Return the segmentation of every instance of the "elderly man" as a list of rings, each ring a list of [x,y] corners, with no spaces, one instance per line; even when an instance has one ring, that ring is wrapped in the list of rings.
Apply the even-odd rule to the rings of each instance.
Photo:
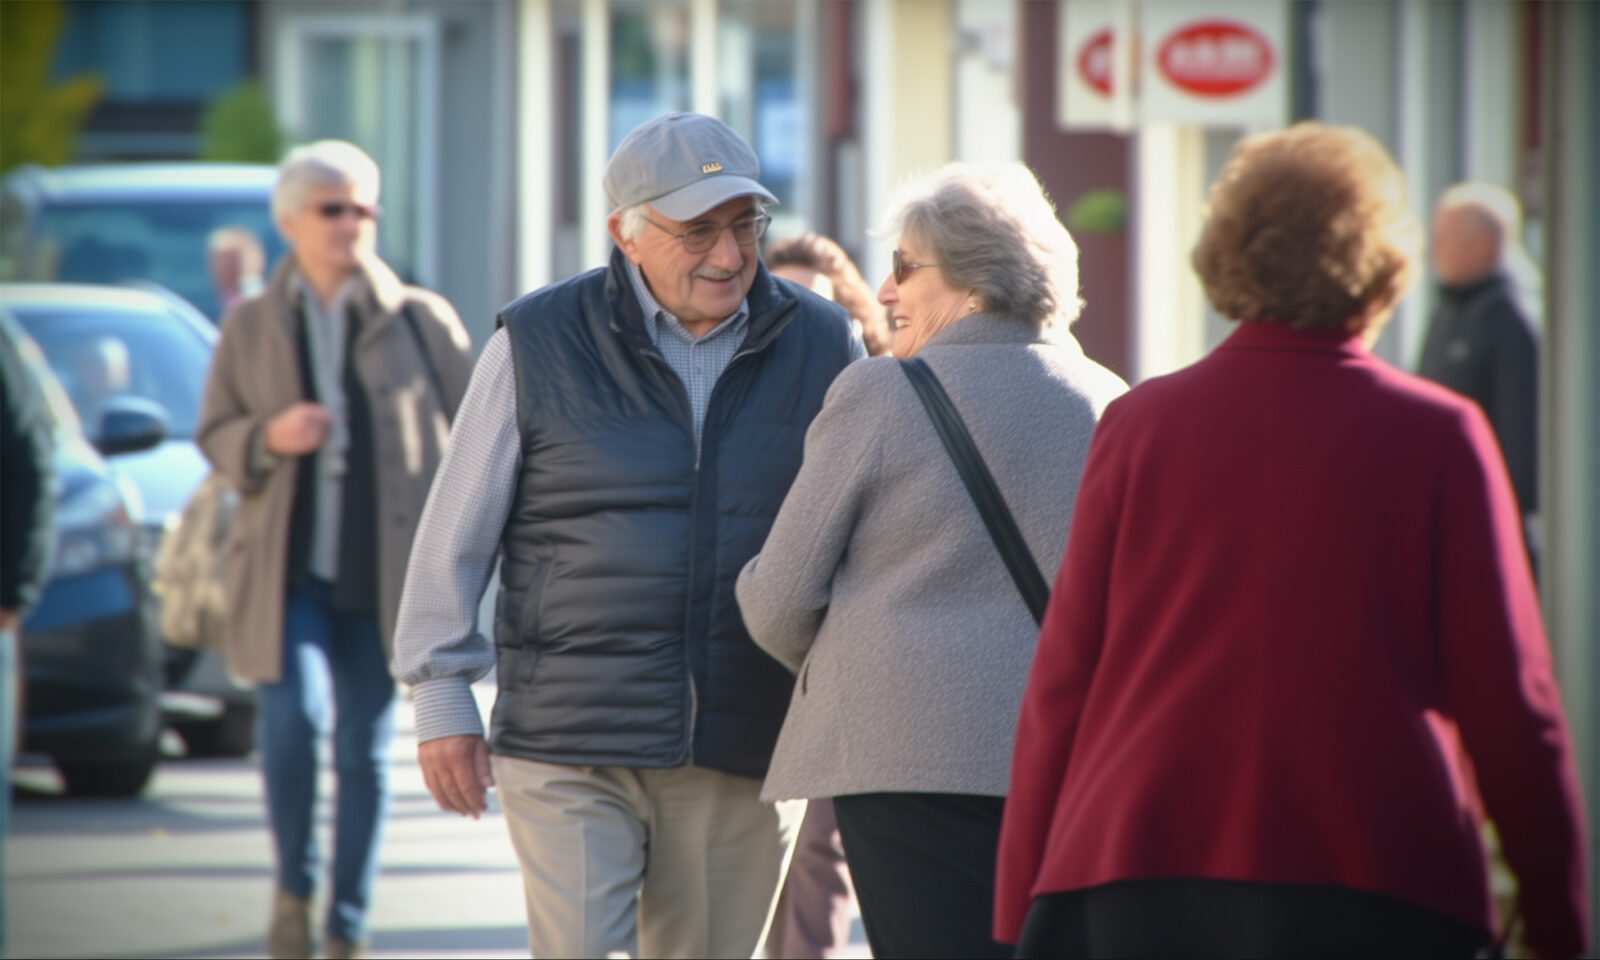
[[[440,807],[476,817],[495,783],[523,871],[531,945],[534,956],[750,956],[758,942],[795,824],[757,796],[793,684],[789,672],[751,643],[734,600],[733,578],[761,545],[801,461],[804,434],[836,373],[865,352],[839,307],[767,273],[757,252],[774,198],[757,180],[760,165],[748,144],[717,119],[674,113],[645,123],[624,138],[604,172],[615,251],[608,266],[531,293],[503,309],[464,399],[455,440],[431,492],[407,577],[396,650],[396,675],[414,687],[420,767]],[[477,631],[476,609],[497,554],[503,561],[492,643]],[[497,670],[498,692],[487,744],[469,684]]]
[[[470,343],[452,307],[435,293],[404,285],[375,255],[379,169],[351,143],[323,141],[293,150],[282,164],[273,199],[273,214],[289,248],[263,292],[228,311],[206,386],[197,444],[240,494],[225,582],[230,619],[224,648],[231,673],[259,684],[259,747],[279,871],[267,945],[272,957],[312,956],[309,908],[316,882],[318,853],[314,816],[318,734],[332,719],[337,791],[333,867],[324,956],[349,958],[364,952],[368,908],[388,794],[387,768],[395,699],[387,658],[411,541],[471,370]]]
[[[1521,215],[1515,199],[1503,189],[1478,182],[1454,185],[1441,196],[1432,225],[1432,259],[1440,286],[1440,303],[1429,328],[1418,373],[1476,401],[1489,418],[1504,455],[1529,535],[1529,550],[1537,554],[1537,526],[1532,522],[1538,508],[1537,462],[1538,330],[1532,314],[1538,307],[1517,284],[1533,273],[1517,238]]]

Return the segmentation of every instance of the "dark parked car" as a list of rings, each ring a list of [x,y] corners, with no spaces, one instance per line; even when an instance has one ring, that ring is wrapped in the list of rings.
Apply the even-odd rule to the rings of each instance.
[[[144,553],[153,558],[165,533],[210,469],[194,442],[205,378],[217,335],[217,330],[182,299],[162,290],[58,284],[0,284],[0,301],[38,344],[83,422],[94,425],[108,397],[133,398],[159,407],[167,418],[165,435],[159,443],[138,452],[118,451],[108,456],[112,472],[136,488],[144,506],[139,539]],[[195,754],[243,755],[252,749],[255,702],[253,690],[228,678],[217,651],[167,651],[169,693],[165,700],[173,723]],[[89,440],[100,440],[91,426]]]
[[[130,453],[159,445],[165,431],[165,414],[150,402],[128,397],[110,399],[103,408],[97,449],[86,440],[72,405],[51,372],[38,345],[18,329],[0,297],[0,322],[12,329],[24,359],[44,391],[57,435],[54,457],[58,494],[54,518],[56,533],[53,561],[39,602],[23,624],[26,706],[22,749],[50,755],[72,795],[128,796],[143,790],[158,759],[162,727],[163,645],[158,633],[138,527],[142,506],[137,490],[111,470],[102,456]]]
[[[120,283],[131,280],[149,280],[171,289],[212,319],[221,313],[207,268],[207,240],[214,229],[231,226],[248,228],[262,243],[269,267],[281,254],[284,248],[271,219],[270,200],[277,169],[264,165],[191,163],[144,163],[45,168],[27,165],[8,174],[0,186],[0,280],[87,283]]]

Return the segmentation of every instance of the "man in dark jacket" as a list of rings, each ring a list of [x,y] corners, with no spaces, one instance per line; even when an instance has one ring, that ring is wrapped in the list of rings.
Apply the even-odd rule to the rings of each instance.
[[[1490,420],[1504,456],[1523,515],[1530,553],[1537,555],[1538,470],[1537,433],[1539,335],[1527,289],[1519,288],[1516,271],[1520,214],[1516,201],[1504,190],[1487,184],[1467,183],[1452,187],[1441,196],[1433,221],[1431,253],[1440,288],[1440,300],[1425,341],[1418,373],[1476,401]]]
[[[478,363],[423,515],[406,579],[395,649],[395,675],[412,686],[423,777],[441,807],[476,817],[495,783],[523,871],[533,955],[752,956],[799,817],[759,801],[759,790],[792,689],[792,676],[749,640],[733,595],[734,578],[759,550],[800,463],[805,432],[837,372],[866,352],[841,308],[767,273],[757,252],[774,198],[760,183],[755,151],[728,127],[711,117],[674,113],[643,124],[626,137],[606,167],[604,183],[615,210],[607,223],[617,247],[609,265],[532,293],[505,307]],[[476,610],[498,553],[501,571],[492,642],[478,632]],[[493,668],[499,685],[487,742],[469,685]]]
[[[21,721],[20,627],[23,616],[38,596],[46,572],[54,534],[51,517],[54,497],[53,424],[38,382],[21,355],[25,335],[5,318],[0,316],[0,598],[0,848],[8,829],[10,794],[10,770]],[[6,925],[3,906],[0,902],[0,956],[4,953]]]

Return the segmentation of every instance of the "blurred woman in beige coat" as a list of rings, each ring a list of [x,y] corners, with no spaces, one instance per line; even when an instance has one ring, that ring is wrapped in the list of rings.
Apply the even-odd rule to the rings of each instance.
[[[225,650],[232,673],[259,684],[258,740],[279,870],[267,945],[274,958],[312,955],[310,908],[319,860],[313,823],[317,735],[332,720],[338,791],[326,957],[359,956],[364,950],[366,915],[387,799],[387,751],[393,728],[394,688],[387,657],[411,541],[471,369],[470,342],[451,306],[436,294],[403,284],[375,255],[379,172],[372,159],[350,143],[323,141],[291,151],[281,168],[273,199],[274,218],[290,249],[261,294],[236,304],[227,315],[208,380],[198,440],[203,453],[240,493],[225,575],[230,624]]]

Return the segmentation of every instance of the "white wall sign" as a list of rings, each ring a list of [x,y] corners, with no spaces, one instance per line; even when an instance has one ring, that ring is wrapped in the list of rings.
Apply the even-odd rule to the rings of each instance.
[[[1279,127],[1288,121],[1287,55],[1288,9],[1282,0],[1195,3],[1188,0],[1145,0],[1139,6],[1140,65],[1139,120],[1250,127]]]
[[[1119,77],[1130,78],[1134,63],[1132,47],[1133,4],[1111,0],[1058,0],[1058,52],[1057,123],[1067,129],[1128,129],[1133,123],[1133,83],[1117,81]]]

